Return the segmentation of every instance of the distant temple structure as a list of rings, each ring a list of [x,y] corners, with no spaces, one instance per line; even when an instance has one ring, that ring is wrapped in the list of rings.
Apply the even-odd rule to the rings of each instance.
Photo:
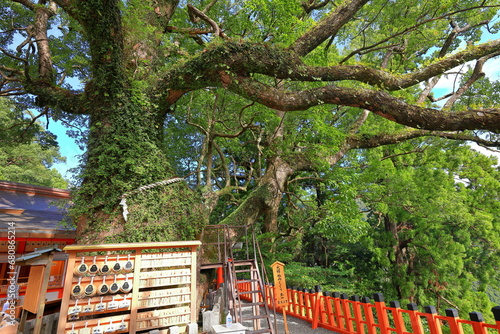
[[[9,255],[15,254],[16,258],[28,253],[34,252],[38,248],[49,247],[62,248],[69,244],[73,244],[75,240],[75,230],[62,223],[65,216],[65,205],[69,201],[70,191],[61,189],[6,181],[0,181],[0,300],[5,301],[6,293],[14,276],[19,295],[17,306],[22,305],[31,266],[16,266],[13,272],[9,262]],[[62,295],[67,254],[60,252],[55,255],[54,263],[51,269],[49,285],[46,297],[47,302],[60,300]]]

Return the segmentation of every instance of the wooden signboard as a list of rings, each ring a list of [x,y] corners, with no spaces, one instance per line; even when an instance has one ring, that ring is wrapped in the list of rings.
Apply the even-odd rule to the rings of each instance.
[[[33,266],[30,268],[30,272],[28,280],[26,293],[26,297],[23,304],[23,309],[36,314],[38,310],[40,297],[40,293],[42,290],[42,286],[45,270],[45,266]],[[45,297],[45,294],[42,296]]]
[[[284,324],[286,334],[289,334],[288,326],[287,322],[286,313],[286,308],[289,304],[288,297],[286,282],[284,268],[284,264],[276,260],[271,266],[273,271],[274,283],[274,296],[275,302],[277,306],[282,308]]]
[[[288,300],[287,289],[284,270],[284,264],[276,260],[271,266],[273,272],[275,290],[274,288],[275,297],[275,301],[278,307],[286,307],[289,301]]]
[[[58,329],[58,333],[71,334],[116,333],[142,333],[157,329],[161,334],[168,333],[168,327],[179,326],[182,332],[189,323],[197,323],[196,302],[196,251],[201,242],[197,241],[187,241],[185,242],[168,242],[94,245],[71,245],[63,248],[69,255]],[[94,255],[97,251],[108,255]]]
[[[28,312],[35,313],[36,316],[33,331],[34,334],[40,334],[42,329],[43,317],[46,302],[45,298],[50,276],[50,271],[53,261],[54,253],[61,250],[56,248],[48,247],[40,248],[33,253],[25,254],[20,257],[16,258],[16,264],[29,266],[31,267],[28,282],[28,286],[24,300],[24,303],[19,326],[17,330],[18,333],[24,333]]]

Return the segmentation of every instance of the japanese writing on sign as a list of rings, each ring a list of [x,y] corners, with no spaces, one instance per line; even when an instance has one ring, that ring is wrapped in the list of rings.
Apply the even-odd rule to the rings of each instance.
[[[288,299],[286,283],[284,269],[284,264],[276,260],[271,266],[273,273],[275,289],[274,289],[276,305],[281,307],[288,305]]]

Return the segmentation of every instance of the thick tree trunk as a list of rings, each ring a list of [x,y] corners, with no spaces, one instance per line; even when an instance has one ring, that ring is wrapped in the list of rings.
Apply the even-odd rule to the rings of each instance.
[[[128,92],[124,90],[121,98],[112,97],[108,100],[103,95],[92,104],[88,148],[82,186],[76,191],[76,207],[85,209],[72,212],[78,223],[77,234],[80,241],[84,243],[181,240],[186,238],[193,239],[203,221],[201,202],[193,191],[183,182],[148,189],[126,198],[129,212],[128,221],[124,220],[120,203],[124,194],[146,185],[172,178],[174,175],[161,149],[163,125],[163,115],[149,111],[134,103]]]
[[[221,223],[235,226],[250,225],[256,222],[260,217],[264,217],[264,232],[269,232],[274,233],[278,231],[278,226],[277,222],[279,207],[288,179],[293,174],[294,169],[286,162],[279,157],[274,157],[269,159],[265,174],[257,186],[248,196],[238,208]]]
[[[408,245],[413,241],[411,239],[401,238],[399,231],[405,228],[403,223],[394,222],[385,214],[384,219],[385,230],[391,234],[393,238],[393,253],[389,258],[394,258],[393,265],[394,270],[397,270],[397,277],[403,275],[407,277],[411,277],[413,268],[413,262],[412,257],[409,253]],[[400,283],[392,283],[398,294],[398,299],[408,299],[414,301],[415,294],[404,290]]]

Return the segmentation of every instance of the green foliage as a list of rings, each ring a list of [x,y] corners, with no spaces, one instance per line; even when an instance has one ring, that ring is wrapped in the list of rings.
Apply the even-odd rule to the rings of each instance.
[[[492,81],[487,77],[483,77],[478,80],[477,85],[475,85],[465,92],[463,97],[453,106],[455,110],[465,109],[490,108],[498,108],[499,103],[500,99],[500,82],[496,81]],[[469,70],[468,72],[469,76],[473,70]]]
[[[498,222],[498,194],[500,176],[493,166],[494,161],[472,151],[466,147],[444,143],[443,151],[434,139],[432,148],[428,147],[417,154],[404,154],[400,149],[409,144],[387,147],[379,152],[386,156],[363,171],[363,183],[365,187],[362,198],[364,204],[368,206],[373,239],[369,246],[373,254],[372,262],[384,272],[375,276],[387,277],[380,287],[374,282],[373,289],[382,289],[387,296],[400,300],[447,307],[451,306],[466,310],[483,309],[488,306],[484,299],[470,293],[474,284],[479,281],[478,291],[483,291],[488,286],[499,286],[494,274],[498,267],[499,237],[498,230],[495,226]],[[480,169],[479,181],[476,177]]]
[[[277,260],[291,265],[287,267],[291,277],[291,284],[311,288],[318,284],[329,287],[324,289],[369,296],[376,292],[384,292],[385,298],[424,305],[433,305],[443,309],[453,307],[465,312],[490,309],[495,301],[499,285],[497,272],[499,265],[498,201],[500,177],[495,159],[488,158],[459,143],[427,138],[367,151],[351,152],[342,165],[337,165],[328,176],[329,183],[323,184],[313,180],[301,182],[301,194],[297,183],[290,189],[301,196],[300,200],[283,208],[280,223],[282,236],[273,238],[271,244],[262,243],[266,255],[267,264]]]
[[[4,180],[66,189],[68,183],[55,168],[51,168],[55,162],[60,162],[65,160],[60,154],[55,135],[43,129],[42,125],[37,121],[33,123],[28,112],[15,107],[15,104],[4,98],[0,100],[0,179]]]
[[[351,295],[359,293],[351,281],[352,275],[352,271],[329,268],[323,268],[318,266],[310,267],[304,266],[302,263],[292,262],[286,264],[285,268],[286,282],[288,286],[298,287],[302,288],[311,289],[315,288],[315,286],[320,285],[323,291],[337,291]]]
[[[481,36],[481,26],[477,23],[491,18],[495,14],[495,10],[490,11],[486,10],[470,14],[466,9],[477,5],[476,1],[466,1],[452,0],[440,3],[431,0],[421,1],[409,5],[404,1],[396,1],[388,3],[382,0],[372,2],[372,6],[364,6],[359,13],[359,19],[350,21],[344,30],[338,36],[339,43],[346,46],[344,53],[344,61],[352,62],[360,60],[352,57],[352,50],[359,50],[363,51],[374,46],[374,50],[362,56],[364,63],[378,67],[381,59],[387,52],[396,46],[397,50],[388,64],[387,70],[398,73],[417,69],[436,57],[439,51],[439,47],[443,42],[443,36],[447,36],[451,31],[450,19],[460,27],[469,24],[474,27],[459,35],[453,42],[449,51],[459,50],[465,42],[473,44],[479,41]],[[455,13],[450,17],[449,12]]]
[[[72,18],[63,12],[54,21],[54,25],[58,28],[53,30],[49,37],[52,49],[54,65],[58,72],[68,77],[76,79],[83,83],[87,82],[91,79],[90,66],[90,60],[88,56],[89,48],[88,42],[82,38],[82,27]],[[61,75],[58,79],[62,79]]]
[[[300,30],[300,26],[304,25],[303,21],[298,19],[301,13],[300,1],[288,1],[284,0],[272,1],[252,0],[243,2],[242,12],[250,18],[251,26],[246,27],[246,31],[254,36],[250,36],[257,41],[262,41],[271,40],[275,43],[286,43],[295,38]]]
[[[127,198],[129,209],[131,213],[127,221],[124,226],[124,232],[114,235],[109,240],[113,242],[151,242],[185,240],[195,240],[199,235],[204,225],[205,219],[202,209],[200,205],[201,199],[194,195],[192,190],[186,187],[184,183],[176,183],[146,190]]]
[[[258,238],[261,251],[269,278],[272,282],[272,270],[271,266],[276,260],[285,264],[285,270],[287,286],[291,286],[309,289],[315,288],[315,286],[320,285],[324,291],[339,291],[343,293],[354,294],[359,293],[359,286],[354,283],[355,278],[354,271],[354,267],[346,266],[346,261],[340,261],[329,267],[314,265],[307,265],[305,260],[298,255],[304,250],[303,237],[297,234],[289,238],[278,238],[269,234],[262,234]],[[300,263],[297,259],[303,260]]]

